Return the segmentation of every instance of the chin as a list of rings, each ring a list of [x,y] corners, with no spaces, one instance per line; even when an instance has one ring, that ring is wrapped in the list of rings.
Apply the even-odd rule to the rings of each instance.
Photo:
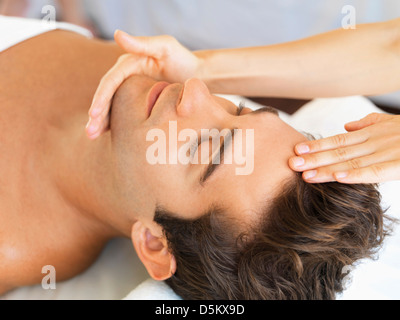
[[[137,86],[130,85],[129,87],[122,85],[115,95],[112,104],[110,115],[110,126],[112,138],[117,140],[126,138],[132,135],[132,132],[140,127],[145,119],[145,112],[139,112],[144,110],[144,103],[141,98],[142,95]],[[139,92],[134,92],[136,90]]]

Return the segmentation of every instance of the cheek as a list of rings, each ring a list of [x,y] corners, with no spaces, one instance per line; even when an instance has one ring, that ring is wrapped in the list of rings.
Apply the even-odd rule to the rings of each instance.
[[[143,169],[143,173],[145,177],[145,181],[146,185],[150,187],[153,193],[160,199],[165,199],[174,198],[180,195],[182,196],[187,189],[181,170],[178,169],[176,165],[159,165],[147,165]]]
[[[194,186],[196,182],[196,173],[187,170],[188,168],[181,165],[157,165],[147,168],[145,183],[150,189],[150,193],[156,204],[167,210],[186,218],[196,218],[206,210],[211,200],[208,193],[202,193],[199,189]]]
[[[159,165],[150,169],[146,181],[151,187],[151,192],[157,204],[170,211],[179,214],[188,214],[195,204],[195,200],[189,190],[189,186],[185,178],[180,170],[177,170],[176,166],[172,165]]]

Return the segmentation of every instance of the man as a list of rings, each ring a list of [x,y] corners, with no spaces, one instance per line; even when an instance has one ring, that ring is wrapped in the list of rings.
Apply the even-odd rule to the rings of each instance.
[[[94,176],[81,175],[85,172],[91,175],[94,164],[90,155],[104,150],[104,144],[88,146],[87,139],[78,133],[92,94],[100,77],[115,61],[121,53],[116,46],[89,40],[82,36],[71,32],[56,30],[28,40],[0,53],[2,125],[3,129],[1,171],[3,182],[7,187],[2,194],[1,207],[1,273],[0,288],[2,293],[17,286],[40,283],[40,269],[46,265],[54,265],[61,280],[77,274],[89,266],[98,255],[109,238],[119,233],[112,227],[106,227],[102,221],[95,222],[87,210],[89,203],[96,205],[89,211],[101,214],[97,207],[104,205],[96,202],[100,195],[90,186],[95,178],[99,187],[103,182]],[[70,196],[74,196],[73,205]],[[80,193],[79,199],[74,197]]]
[[[53,265],[57,271],[58,280],[68,279],[85,270],[96,258],[107,241],[118,236],[131,237],[140,258],[152,277],[157,280],[171,279],[171,286],[184,298],[274,299],[319,298],[331,299],[342,290],[343,267],[372,254],[381,243],[386,233],[379,195],[373,186],[307,185],[288,166],[287,159],[294,155],[293,146],[308,139],[283,122],[268,108],[253,113],[246,109],[239,109],[229,101],[211,95],[204,83],[196,79],[190,79],[184,84],[165,84],[144,76],[132,76],[120,88],[114,99],[111,117],[111,130],[93,142],[87,139],[84,129],[92,96],[101,77],[122,53],[116,45],[88,39],[74,33],[57,30],[37,36],[1,52],[0,66],[2,153],[0,168],[3,181],[0,226],[0,294],[17,287],[40,283],[42,266]],[[150,164],[146,155],[151,144],[146,137],[152,129],[164,131],[170,144],[169,126],[175,120],[179,131],[188,128],[200,133],[202,129],[254,130],[254,171],[250,175],[236,176],[237,164]],[[204,149],[211,142],[199,139],[198,151]],[[227,150],[231,150],[239,136],[234,134]]]

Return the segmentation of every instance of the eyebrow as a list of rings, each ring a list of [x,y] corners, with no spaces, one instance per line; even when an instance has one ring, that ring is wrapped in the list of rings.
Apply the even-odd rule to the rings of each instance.
[[[269,113],[275,115],[279,117],[279,112],[278,110],[274,108],[269,106],[266,106],[249,113],[249,115],[257,115],[263,113]]]
[[[219,152],[220,161],[219,162],[215,164],[215,159],[218,155],[212,159],[212,160],[205,171],[201,176],[199,182],[202,187],[204,187],[204,185],[207,181],[215,172],[218,167],[222,164],[224,156],[225,148],[225,147],[228,148],[233,142],[234,137],[234,133],[236,129],[232,129],[231,134],[228,141],[226,143],[226,138],[224,138],[224,140],[222,144],[221,145]],[[269,113],[275,115],[279,117],[279,113],[277,109],[273,108],[274,107],[265,106],[250,113],[248,114],[253,116],[258,115],[264,113]]]

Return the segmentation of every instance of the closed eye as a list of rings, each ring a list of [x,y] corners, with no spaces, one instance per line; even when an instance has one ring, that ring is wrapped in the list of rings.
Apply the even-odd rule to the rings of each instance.
[[[190,151],[191,155],[194,155],[202,143],[206,141],[209,141],[210,139],[209,137],[203,138],[205,137],[199,137],[201,138],[196,141],[194,141],[190,148]],[[236,116],[240,116],[242,111],[246,108],[245,102],[243,101],[242,100],[239,104],[237,111]]]
[[[206,135],[201,137],[195,141],[193,143],[190,148],[190,153],[193,157],[193,159],[195,155],[202,143],[207,142],[205,141],[209,142],[211,138],[212,137],[210,137]]]

